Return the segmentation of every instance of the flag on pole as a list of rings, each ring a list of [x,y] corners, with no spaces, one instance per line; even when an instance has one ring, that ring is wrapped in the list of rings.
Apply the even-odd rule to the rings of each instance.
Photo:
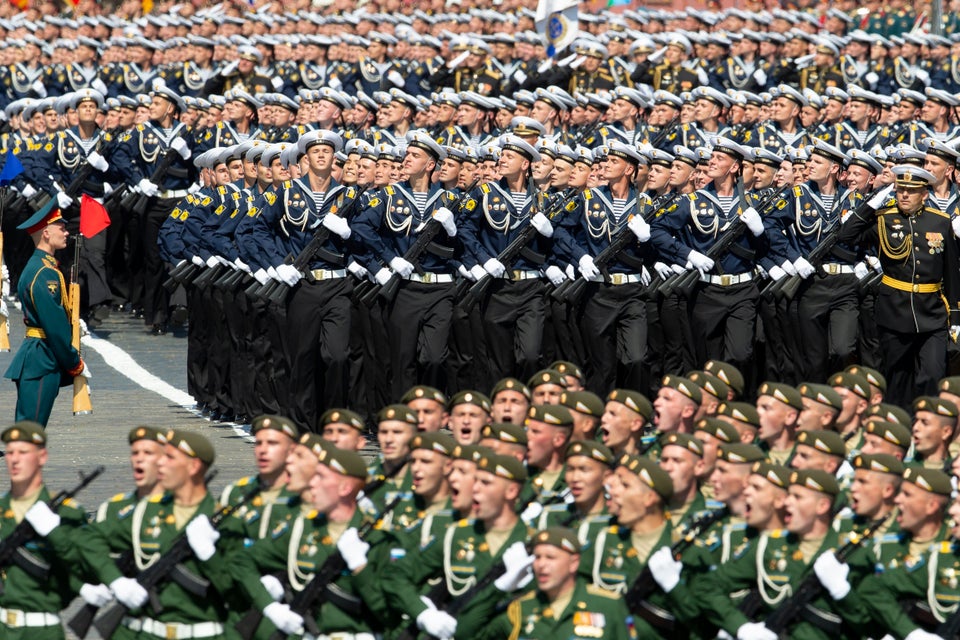
[[[109,216],[105,208],[100,201],[86,194],[81,195],[80,212],[80,222],[79,229],[82,236],[89,239],[101,232],[111,223]]]
[[[5,186],[11,184],[17,177],[23,173],[24,169],[18,157],[14,154],[12,149],[8,149],[3,167],[0,171],[0,186]]]
[[[548,56],[552,57],[572,43],[576,39],[578,32],[578,0],[539,0],[536,12],[535,20],[538,32],[545,38]]]

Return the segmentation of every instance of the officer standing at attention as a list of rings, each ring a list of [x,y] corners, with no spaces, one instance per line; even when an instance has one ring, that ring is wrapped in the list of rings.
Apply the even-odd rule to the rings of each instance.
[[[71,326],[67,308],[66,285],[53,253],[66,248],[69,235],[59,209],[55,208],[57,199],[53,200],[16,228],[27,231],[34,243],[35,250],[20,276],[18,284],[18,297],[21,302],[26,328],[26,337],[4,375],[15,382],[18,392],[15,420],[32,420],[46,426],[60,387],[71,383],[74,376],[81,375],[90,378],[89,372],[79,353],[71,344]]]

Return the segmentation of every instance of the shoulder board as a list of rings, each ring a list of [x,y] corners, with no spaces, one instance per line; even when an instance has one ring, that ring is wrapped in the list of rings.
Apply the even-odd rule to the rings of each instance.
[[[62,502],[62,506],[64,506],[75,509],[79,507],[79,503],[72,498],[67,498]]]
[[[622,597],[618,592],[614,592],[592,584],[588,584],[586,587],[586,591],[591,595],[599,596],[614,600],[618,600]]]
[[[584,190],[583,195],[584,200],[589,200],[593,198],[591,189],[588,189]]]
[[[204,196],[200,202],[201,206],[206,206],[210,204],[212,202],[212,198],[208,196]]]
[[[535,598],[537,594],[537,590],[533,590],[529,592],[518,598],[514,601],[516,602],[526,601]]]
[[[150,496],[147,500],[151,503],[159,503],[163,500],[164,496],[163,494],[159,495]]]
[[[769,537],[772,538],[781,538],[786,536],[788,532],[784,529],[777,529],[770,532]]]
[[[480,186],[482,192],[486,194],[491,192],[491,190],[488,184],[485,183]]]
[[[367,204],[371,207],[375,207],[379,205],[380,204],[380,200],[378,197],[374,196],[373,197],[372,196]]]
[[[289,181],[283,181],[282,186],[286,189],[288,189],[292,187],[292,181],[287,180]]]
[[[564,209],[569,212],[571,212],[575,210],[577,206],[577,204],[575,200],[571,200],[565,205]]]
[[[136,130],[141,132],[145,130],[145,126],[143,124],[139,124],[136,126]]]
[[[61,131],[57,132],[57,137],[60,139],[64,139],[66,138],[66,134],[64,131]]]
[[[695,201],[697,198],[697,197],[695,193],[691,193],[687,195],[689,196],[688,197],[691,202]]]
[[[222,195],[226,195],[227,191],[226,187],[221,185],[217,187],[217,190],[218,194]]]
[[[309,512],[306,516],[306,518],[311,520],[314,519],[320,515],[319,511],[315,509]]]
[[[457,527],[460,528],[464,528],[472,525],[474,521],[473,519],[462,519],[457,522]]]
[[[234,483],[234,487],[243,487],[251,484],[257,480],[257,476],[249,475],[239,479]]]
[[[939,551],[942,553],[953,553],[953,543],[950,541],[941,541],[939,544]]]
[[[938,216],[943,217],[949,220],[950,216],[943,212],[938,209],[931,207],[926,207],[926,212],[937,215]]]
[[[269,204],[272,205],[276,202],[277,197],[276,194],[270,191],[266,191],[263,195]]]
[[[345,196],[352,199],[356,198],[357,192],[356,188],[351,186],[347,188]]]
[[[384,191],[386,194],[391,196],[395,194],[396,191],[392,185],[389,185],[384,188]]]
[[[109,502],[118,502],[124,500],[127,496],[127,494],[123,493],[119,493],[110,498]]]
[[[798,197],[802,196],[803,192],[801,186],[798,185],[793,188],[794,195],[798,196]]]

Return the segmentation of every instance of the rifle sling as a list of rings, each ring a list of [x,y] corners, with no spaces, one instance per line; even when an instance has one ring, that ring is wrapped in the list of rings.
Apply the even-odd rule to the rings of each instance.
[[[527,245],[520,251],[520,255],[530,262],[540,266],[546,262],[546,256],[537,252]]]
[[[752,261],[756,256],[756,252],[747,247],[734,243],[729,248],[729,253],[730,253],[744,260]]]
[[[331,582],[325,587],[325,600],[343,611],[353,617],[360,617],[363,612],[363,602],[361,598],[345,591],[336,584]]]
[[[855,263],[857,260],[857,255],[853,252],[838,245],[834,245],[829,254],[836,257],[838,259],[850,263]]]
[[[192,594],[202,597],[206,597],[210,585],[209,581],[193,573],[182,564],[178,563],[174,567],[169,574],[170,579],[185,590]]]
[[[11,562],[18,567],[31,576],[41,581],[45,581],[48,578],[51,566],[35,556],[22,547],[18,547],[11,558]]]
[[[833,637],[838,637],[842,629],[842,619],[835,613],[814,607],[810,604],[806,604],[799,614],[800,619],[809,623],[820,630]]]
[[[319,258],[331,264],[342,266],[346,266],[346,260],[345,255],[333,252],[321,246],[315,253],[314,257]]]
[[[669,633],[674,630],[676,619],[670,612],[653,604],[646,600],[642,600],[634,613],[647,622],[656,629]]]
[[[431,241],[426,248],[426,252],[443,259],[452,259],[455,254],[454,248],[440,244],[435,241]]]

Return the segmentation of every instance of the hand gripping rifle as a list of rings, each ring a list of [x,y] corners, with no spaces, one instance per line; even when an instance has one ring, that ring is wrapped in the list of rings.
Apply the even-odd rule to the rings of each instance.
[[[141,571],[135,578],[144,589],[151,593],[161,584],[176,574],[181,563],[194,555],[183,529],[165,554],[151,565]],[[110,638],[122,622],[123,618],[128,614],[128,608],[121,603],[115,602],[94,621],[94,625],[102,638]],[[210,519],[211,524],[215,529],[220,527],[233,513],[253,500],[263,490],[258,484],[245,493],[236,505],[223,505]],[[159,605],[154,599],[153,608],[157,610]]]
[[[63,192],[67,195],[73,198],[80,192],[83,186],[96,170],[86,159],[77,169],[74,177]],[[114,140],[121,129],[119,126],[106,132],[102,132],[93,150],[99,153],[106,138]]]
[[[179,152],[169,146],[162,159],[155,167],[148,180],[159,187],[168,172],[176,160],[180,156]],[[140,215],[144,213],[152,197],[144,194],[133,191],[128,191],[127,195],[121,200],[121,207]]]
[[[521,255],[525,255],[534,262],[543,262],[543,257],[535,253],[529,246],[539,233],[529,221],[524,228],[520,230],[514,239],[496,258],[508,271],[513,264]],[[470,312],[474,306],[484,299],[496,279],[489,274],[483,274],[469,289],[460,303],[465,312]],[[542,211],[537,213],[543,213],[551,222],[561,215],[567,202],[578,192],[575,188],[568,188],[547,198]],[[531,212],[531,219],[536,213]]]
[[[82,235],[78,234],[75,238],[74,259],[70,269],[70,276],[69,291],[67,299],[69,310],[72,332],[71,343],[79,355],[81,348],[80,323],[80,286],[79,281],[80,253],[82,242]],[[81,373],[73,377],[73,415],[84,415],[92,413],[92,407],[87,378]]]
[[[436,244],[433,239],[442,231],[442,225],[433,218],[427,221],[414,242],[403,255],[403,259],[413,264],[416,273],[424,273],[419,263],[421,256],[428,251],[441,254],[445,257],[452,257],[453,253],[446,248]],[[388,281],[381,287],[375,287],[360,297],[367,306],[372,305],[377,295],[386,302],[390,302],[396,297],[402,278],[398,273],[392,273]],[[450,209],[454,215],[458,214],[477,185],[480,179],[472,182],[459,196]]]

